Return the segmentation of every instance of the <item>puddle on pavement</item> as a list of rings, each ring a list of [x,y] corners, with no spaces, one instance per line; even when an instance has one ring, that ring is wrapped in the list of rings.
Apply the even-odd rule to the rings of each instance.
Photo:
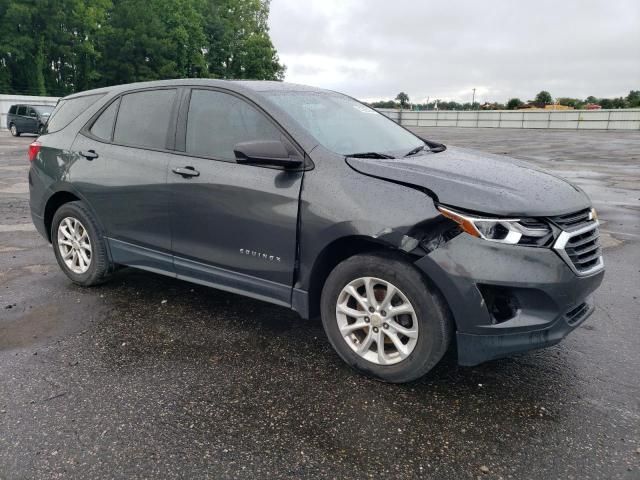
[[[0,351],[8,349],[26,347],[30,346],[42,339],[45,339],[62,332],[60,318],[62,317],[61,306],[55,304],[30,309],[24,314],[10,320],[0,323]],[[1,307],[7,312],[18,306],[13,306],[9,310],[6,305]]]

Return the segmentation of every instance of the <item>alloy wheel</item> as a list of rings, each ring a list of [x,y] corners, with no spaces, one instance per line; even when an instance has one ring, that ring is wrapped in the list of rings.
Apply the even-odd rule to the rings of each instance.
[[[91,242],[87,231],[83,224],[77,219],[72,217],[65,217],[60,223],[58,227],[57,238],[58,247],[61,257],[66,265],[73,273],[80,274],[84,274],[89,269],[92,258],[92,253]]]
[[[399,363],[408,357],[415,348],[419,334],[417,316],[414,308],[404,293],[390,282],[374,277],[362,277],[352,281],[343,288],[338,297],[336,308],[336,317],[339,329],[345,341],[353,351],[363,358],[375,364],[388,365]]]

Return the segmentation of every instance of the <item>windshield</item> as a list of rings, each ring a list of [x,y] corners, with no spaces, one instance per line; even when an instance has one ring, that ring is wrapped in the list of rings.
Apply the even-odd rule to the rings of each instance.
[[[34,110],[35,110],[41,115],[46,116],[50,115],[53,110],[54,110],[55,106],[33,106]]]
[[[346,96],[324,92],[267,92],[269,99],[301,124],[321,145],[334,152],[345,155],[360,153],[375,153],[401,155],[425,144],[420,139],[378,112]]]

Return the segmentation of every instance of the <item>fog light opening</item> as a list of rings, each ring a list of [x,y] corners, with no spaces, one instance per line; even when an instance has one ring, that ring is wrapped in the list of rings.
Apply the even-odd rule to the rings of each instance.
[[[483,285],[478,285],[484,299],[492,320],[492,324],[499,324],[515,318],[518,314],[520,307],[517,299],[510,290],[506,288]]]

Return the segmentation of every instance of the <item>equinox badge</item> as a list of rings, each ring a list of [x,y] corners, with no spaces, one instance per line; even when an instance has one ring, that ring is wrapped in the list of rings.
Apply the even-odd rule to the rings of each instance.
[[[240,254],[248,255],[260,258],[266,260],[270,261],[281,262],[281,257],[272,255],[265,253],[252,250],[240,248]]]

